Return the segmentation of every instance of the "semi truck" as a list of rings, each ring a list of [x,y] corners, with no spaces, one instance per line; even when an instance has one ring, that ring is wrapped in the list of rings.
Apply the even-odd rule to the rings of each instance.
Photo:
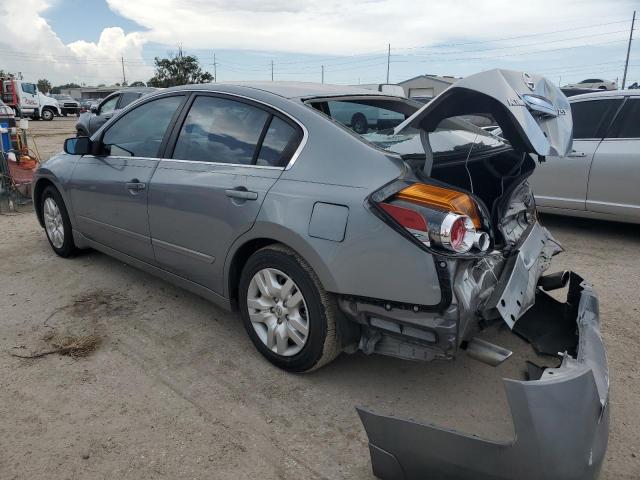
[[[56,115],[60,116],[62,112],[56,99],[45,95],[39,91],[35,83],[16,79],[0,79],[1,85],[2,100],[15,111],[16,117],[28,117],[34,119],[52,120]]]

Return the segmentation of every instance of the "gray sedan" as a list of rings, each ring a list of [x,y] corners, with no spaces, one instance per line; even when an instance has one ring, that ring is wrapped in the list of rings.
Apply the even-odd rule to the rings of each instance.
[[[537,168],[531,179],[540,211],[560,214],[607,220],[640,223],[640,195],[637,190],[640,179],[640,92],[636,90],[600,92],[579,95],[570,99],[574,121],[573,150],[567,157],[548,156]]]
[[[427,104],[357,88],[298,83],[273,83],[193,85],[170,89],[143,98],[119,112],[92,136],[67,139],[64,152],[43,164],[34,177],[34,204],[53,251],[65,258],[82,248],[93,248],[187,288],[225,308],[238,309],[252,343],[272,364],[295,373],[319,368],[343,352],[377,353],[413,360],[452,359],[462,351],[495,367],[511,355],[509,350],[476,338],[481,329],[505,326],[530,343],[540,357],[539,366],[529,366],[528,380],[504,380],[516,433],[515,439],[501,443],[358,409],[370,440],[373,471],[379,478],[408,479],[433,477],[497,479],[512,471],[514,478],[594,478],[605,454],[608,425],[608,375],[595,294],[587,283],[574,273],[543,274],[561,247],[537,220],[536,205],[527,180],[536,167],[532,156],[563,156],[570,150],[572,121],[568,101],[558,88],[542,77],[514,71],[493,70],[465,78]],[[497,120],[507,141],[503,141],[460,119],[470,114],[488,114]],[[357,133],[342,123],[363,109],[389,121],[368,123]],[[559,302],[545,292],[569,285],[567,302]]]

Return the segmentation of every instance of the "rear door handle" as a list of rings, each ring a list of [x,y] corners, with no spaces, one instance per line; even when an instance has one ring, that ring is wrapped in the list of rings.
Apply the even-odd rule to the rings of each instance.
[[[229,189],[225,190],[225,195],[231,198],[246,200],[257,200],[259,194],[256,192],[246,190],[246,188],[242,187],[238,187],[234,189]]]
[[[146,184],[142,182],[140,182],[136,179],[135,179],[130,182],[127,182],[126,185],[127,190],[132,191],[141,191],[145,189],[146,188]]]

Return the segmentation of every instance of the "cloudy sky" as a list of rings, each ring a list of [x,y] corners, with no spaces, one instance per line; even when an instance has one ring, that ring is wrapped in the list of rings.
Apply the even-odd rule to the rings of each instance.
[[[219,81],[271,78],[272,61],[275,80],[320,81],[323,64],[326,83],[377,83],[386,81],[387,45],[391,45],[390,82],[396,82],[424,73],[460,76],[495,67],[520,69],[543,74],[562,84],[593,76],[621,80],[632,13],[640,7],[639,0],[538,0],[534,2],[515,2],[508,0],[470,0],[418,2],[411,0],[21,0],[0,0],[0,70],[22,73],[25,80],[49,79],[54,85],[69,82],[92,84],[122,82],[122,60],[127,81],[146,80],[153,74],[153,58],[176,50],[178,45],[199,58],[204,69],[213,72],[214,53]],[[640,37],[632,46],[628,79],[640,82]],[[639,20],[633,36],[640,36]]]

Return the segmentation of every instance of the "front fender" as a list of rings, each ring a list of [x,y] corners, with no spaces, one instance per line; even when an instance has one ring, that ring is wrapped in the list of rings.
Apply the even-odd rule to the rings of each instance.
[[[67,188],[71,180],[73,169],[79,157],[70,155],[63,153],[55,155],[45,162],[41,164],[34,174],[33,179],[33,200],[38,220],[41,226],[44,226],[41,212],[38,197],[44,187],[44,184],[49,182],[54,185],[62,197],[69,216],[72,227],[75,229],[76,222],[71,199],[68,193]]]

